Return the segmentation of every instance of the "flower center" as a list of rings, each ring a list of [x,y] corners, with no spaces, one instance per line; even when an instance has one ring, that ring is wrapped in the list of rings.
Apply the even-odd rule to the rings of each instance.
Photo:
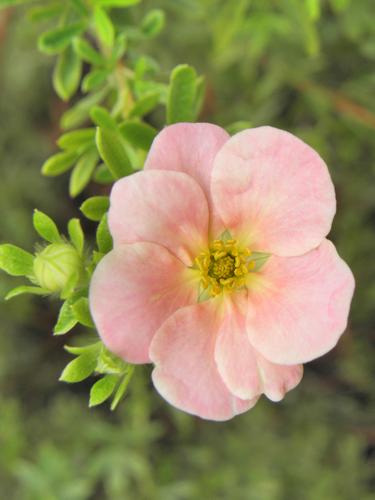
[[[195,263],[201,274],[201,283],[204,289],[213,297],[225,290],[229,291],[243,287],[245,284],[247,275],[255,266],[254,260],[250,259],[251,251],[247,248],[243,248],[238,244],[237,240],[231,239],[225,240],[214,240],[210,246],[207,252],[203,252],[195,259]]]

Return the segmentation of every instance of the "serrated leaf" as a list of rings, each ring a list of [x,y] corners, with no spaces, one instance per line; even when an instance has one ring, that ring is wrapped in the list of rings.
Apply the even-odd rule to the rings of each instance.
[[[82,354],[68,364],[63,371],[59,379],[61,381],[72,383],[76,383],[86,379],[94,372],[96,365],[96,356],[92,356],[90,352],[90,354]]]
[[[141,29],[144,35],[148,37],[153,37],[157,35],[161,32],[164,27],[165,23],[165,16],[164,12],[160,9],[153,9],[148,12],[144,18],[141,23]]]
[[[154,139],[157,134],[157,130],[151,126],[145,123],[136,121],[127,121],[123,123],[119,126],[119,130],[125,140],[134,147],[142,149],[146,151],[149,150]]]
[[[115,410],[123,396],[124,396],[128,386],[134,373],[135,366],[129,365],[120,385],[119,386],[116,392],[113,400],[111,406],[111,411]]]
[[[77,127],[86,121],[89,115],[89,111],[94,105],[98,104],[105,98],[109,91],[107,87],[103,89],[82,99],[74,106],[64,113],[61,119],[61,128],[66,129]]]
[[[81,225],[80,220],[76,218],[69,220],[68,227],[68,231],[70,239],[72,243],[77,250],[80,256],[81,255],[83,254],[84,244],[84,234]]]
[[[9,300],[13,298],[22,294],[30,294],[39,295],[43,296],[48,295],[51,293],[49,290],[41,288],[42,287],[28,286],[19,286],[9,291],[5,297],[5,300]]]
[[[61,307],[57,321],[54,327],[53,334],[56,335],[61,335],[65,334],[71,330],[78,322],[78,321],[75,317],[71,308],[71,305],[69,301],[65,301]]]
[[[33,274],[33,262],[34,258],[32,254],[14,245],[10,244],[2,244],[0,247],[0,268],[9,274],[13,276],[29,276]]]
[[[94,328],[94,324],[92,320],[89,308],[89,303],[88,298],[84,297],[80,297],[71,307],[74,315],[77,320],[83,325],[90,328]]]
[[[82,65],[81,61],[79,57],[70,45],[58,56],[58,57],[53,74],[53,85],[56,92],[61,99],[65,101],[69,100],[71,96],[75,94],[79,86],[81,77]]]
[[[69,45],[73,38],[82,32],[85,28],[84,24],[80,23],[76,23],[69,25],[65,26],[56,28],[44,33],[39,37],[38,42],[38,47],[41,51],[51,55],[56,54],[62,51]]]
[[[88,92],[96,89],[102,85],[107,79],[111,71],[100,69],[93,70],[85,76],[82,82],[82,88],[83,92]]]
[[[109,16],[104,9],[97,4],[94,9],[94,17],[93,17],[96,30],[98,37],[102,44],[108,47],[112,47],[114,42],[114,38],[115,32],[113,24]]]
[[[106,196],[95,196],[88,199],[81,205],[80,209],[85,216],[89,219],[95,221],[100,221],[104,214],[108,211],[109,207],[109,198]]]
[[[103,377],[96,382],[92,387],[90,393],[89,407],[92,407],[101,404],[107,400],[111,396],[115,389],[119,381],[119,375],[109,374]]]
[[[100,156],[116,180],[134,172],[129,158],[122,141],[121,135],[116,131],[100,127],[98,127],[96,134],[96,143]]]
[[[114,130],[117,130],[117,124],[108,111],[104,107],[100,106],[94,106],[90,112],[90,118],[97,126]]]
[[[42,166],[41,171],[43,175],[48,176],[56,176],[61,174],[67,171],[71,168],[78,157],[77,151],[67,151],[58,153],[48,158]]]
[[[96,234],[96,239],[99,251],[104,254],[108,253],[112,249],[113,243],[112,237],[109,231],[107,213],[102,218],[98,226]]]
[[[60,148],[68,150],[75,150],[91,145],[89,144],[95,145],[95,128],[86,128],[65,133],[57,140],[57,144]]]
[[[105,185],[113,183],[115,180],[112,174],[109,170],[105,164],[100,164],[97,168],[95,172],[93,177],[94,181],[100,184],[104,184]]]
[[[55,243],[63,241],[56,225],[52,219],[41,211],[35,209],[33,216],[33,225],[38,234],[44,239],[51,243]]]
[[[159,103],[160,99],[160,92],[151,92],[144,95],[136,102],[132,108],[129,113],[129,118],[138,117],[142,117],[146,115],[152,111]]]
[[[99,65],[104,65],[106,61],[104,57],[100,53],[94,49],[88,41],[82,38],[76,37],[73,42],[73,47],[76,52],[82,60],[91,64],[101,66]]]
[[[195,119],[194,112],[194,107],[196,96],[197,75],[196,74],[195,69],[185,64],[175,67],[171,74],[170,83],[167,101],[167,123],[171,124],[179,122],[190,122]]]
[[[93,172],[97,164],[99,159],[96,148],[88,151],[80,158],[73,170],[70,178],[69,189],[70,196],[73,197],[77,196],[86,186],[89,182],[91,178]]]

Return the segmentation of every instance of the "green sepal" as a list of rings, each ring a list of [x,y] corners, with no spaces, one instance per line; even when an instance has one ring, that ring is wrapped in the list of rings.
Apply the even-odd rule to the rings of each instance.
[[[111,374],[107,374],[95,382],[90,391],[89,407],[93,407],[101,404],[108,400],[113,393],[120,379],[118,375]]]
[[[31,294],[45,296],[50,294],[51,293],[49,290],[34,286],[24,286],[24,285],[15,288],[8,292],[6,296],[5,295],[5,300],[9,300],[13,298],[22,294]]]
[[[128,155],[122,142],[123,140],[121,136],[118,132],[106,128],[98,127],[96,134],[96,143],[100,156],[111,172],[115,179],[118,179],[128,175],[134,172]]]
[[[76,383],[86,379],[95,371],[96,363],[96,355],[94,356],[90,353],[86,354],[82,354],[68,364],[63,371],[59,379],[61,381],[72,383]]]
[[[33,225],[35,229],[40,236],[47,241],[51,243],[58,243],[63,241],[61,236],[55,223],[51,218],[39,210],[35,209],[33,216]]]
[[[134,365],[128,365],[126,372],[115,394],[110,408],[112,412],[114,410],[115,410],[121,400],[125,394],[132,377],[134,373],[135,368]]]
[[[83,346],[71,346],[65,345],[64,348],[66,351],[77,356],[84,354],[87,355],[98,357],[103,347],[103,345],[101,341],[99,341],[94,343]]]
[[[57,321],[54,327],[53,334],[56,335],[62,335],[67,333],[79,322],[74,315],[71,307],[71,303],[68,299],[61,306]]]
[[[100,221],[104,214],[108,211],[109,207],[109,200],[108,196],[95,196],[90,198],[89,198],[81,205],[80,209],[85,216],[89,219],[95,221]]]
[[[98,356],[97,361],[97,365],[96,370],[98,373],[109,374],[123,374],[127,370],[128,364],[126,363],[120,358],[113,353],[108,350],[103,344],[102,348]]]
[[[96,234],[96,239],[99,251],[104,254],[108,253],[113,247],[113,242],[112,237],[109,231],[108,224],[108,219],[107,214],[104,214],[98,226]]]
[[[74,315],[78,322],[85,326],[90,328],[94,328],[95,326],[91,317],[89,306],[89,302],[87,297],[81,297],[75,302],[71,306]]]
[[[258,272],[264,265],[271,256],[271,254],[270,253],[256,252],[252,252],[248,259],[249,263],[250,261],[254,261],[255,263],[255,267],[250,271],[253,272]]]
[[[33,262],[34,258],[32,254],[14,245],[10,244],[2,244],[0,247],[0,268],[10,275],[15,276],[33,276]]]
[[[77,218],[73,218],[75,219],[71,219],[68,223],[68,232],[70,239],[71,242],[78,252],[80,256],[82,256],[84,247],[84,234],[81,225],[80,220]]]

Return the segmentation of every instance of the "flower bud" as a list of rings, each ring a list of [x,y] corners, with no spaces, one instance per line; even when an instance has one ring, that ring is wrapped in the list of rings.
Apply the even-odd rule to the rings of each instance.
[[[81,260],[75,248],[71,245],[67,243],[54,243],[49,245],[36,255],[33,266],[35,277],[40,286],[53,292],[61,292],[73,276],[80,273],[81,267]]]

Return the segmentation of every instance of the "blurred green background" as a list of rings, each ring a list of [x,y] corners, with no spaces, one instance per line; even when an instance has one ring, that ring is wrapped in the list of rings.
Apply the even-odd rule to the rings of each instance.
[[[329,166],[337,189],[338,211],[331,237],[353,270],[358,283],[348,330],[332,353],[307,365],[303,382],[278,405],[263,398],[253,410],[226,423],[206,422],[174,410],[156,395],[149,383],[149,368],[138,369],[128,397],[114,414],[105,407],[87,409],[88,383],[71,386],[56,381],[69,358],[62,348],[65,340],[50,335],[59,306],[38,298],[21,297],[0,306],[0,498],[6,500],[82,500],[86,499],[185,500],[206,499],[251,500],[374,500],[375,480],[374,316],[375,292],[375,139],[375,2],[371,0],[306,0],[158,0],[148,0],[133,10],[135,20],[153,6],[166,10],[167,27],[157,40],[138,48],[155,57],[161,65],[161,79],[166,80],[172,67],[185,61],[207,76],[207,91],[201,120],[226,125],[239,121],[250,121],[252,126],[268,124],[290,130],[318,150]],[[54,95],[51,84],[52,59],[38,53],[35,47],[38,31],[19,9],[4,11],[0,20],[0,240],[12,242],[32,251],[36,238],[31,225],[32,209],[37,208],[51,215],[63,228],[69,217],[78,216],[80,200],[70,201],[67,194],[68,177],[53,180],[39,176],[40,164],[55,150],[59,116],[66,107]],[[2,273],[0,281],[0,296],[17,283]],[[161,127],[163,118],[160,112],[148,117],[153,124]],[[97,194],[101,188],[92,184],[85,194]],[[84,222],[86,231],[93,235],[94,226]]]

